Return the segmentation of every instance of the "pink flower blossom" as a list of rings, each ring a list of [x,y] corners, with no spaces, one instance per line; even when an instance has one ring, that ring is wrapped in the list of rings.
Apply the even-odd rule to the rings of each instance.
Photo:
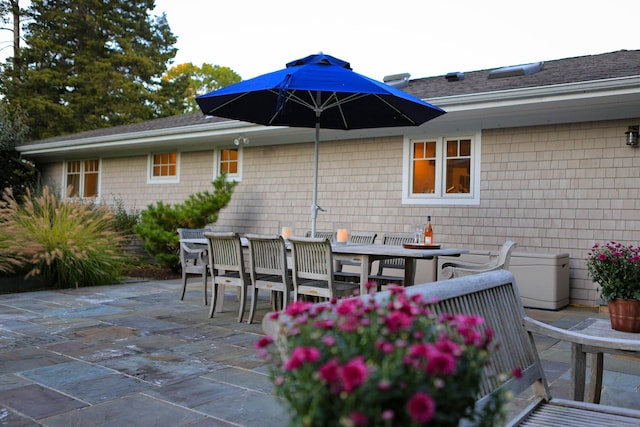
[[[413,421],[421,423],[427,423],[432,419],[435,413],[435,402],[429,395],[423,392],[418,392],[408,401],[407,408],[409,413]]]
[[[412,323],[413,319],[412,317],[404,313],[400,312],[392,312],[387,316],[385,320],[385,324],[391,332],[396,332],[406,328]]]
[[[360,412],[355,411],[351,413],[349,417],[356,427],[357,426],[367,426],[368,424],[368,419],[366,415]]]
[[[336,339],[332,336],[331,336],[326,335],[322,337],[322,341],[326,346],[330,347],[335,345],[336,341]]]
[[[512,370],[512,374],[516,379],[520,379],[523,377],[523,373],[521,369],[519,368],[515,368]]]
[[[273,342],[273,338],[270,336],[265,336],[261,338],[256,342],[254,347],[257,349],[262,349],[266,347]]]
[[[301,301],[297,301],[290,304],[288,304],[285,310],[285,314],[292,317],[296,317],[308,311],[313,305],[312,303],[308,302]]]
[[[308,362],[312,363],[316,361],[320,357],[321,353],[317,348],[313,347],[309,347],[301,346],[294,349],[289,359],[284,365],[284,370],[289,371],[299,369],[303,364]]]
[[[340,376],[340,364],[338,360],[333,358],[327,362],[320,367],[318,372],[320,377],[325,383],[330,384],[339,380]]]
[[[344,385],[344,389],[348,394],[364,383],[368,377],[368,371],[365,360],[362,356],[358,356],[345,364],[342,369],[342,380]]]

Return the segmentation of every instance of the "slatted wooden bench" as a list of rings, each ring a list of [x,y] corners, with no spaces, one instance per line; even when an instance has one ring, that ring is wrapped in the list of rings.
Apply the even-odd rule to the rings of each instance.
[[[436,312],[475,314],[484,317],[487,325],[494,330],[496,339],[500,344],[493,355],[491,366],[497,372],[510,372],[514,368],[521,368],[522,378],[511,378],[501,385],[488,375],[477,403],[480,408],[488,397],[500,387],[508,387],[516,396],[531,387],[535,393],[530,404],[521,412],[512,417],[507,425],[512,426],[640,426],[640,411],[624,408],[553,398],[550,391],[536,348],[533,335],[529,329],[535,329],[536,333],[543,333],[548,329],[556,338],[583,341],[589,338],[573,332],[550,327],[527,317],[520,299],[513,275],[509,271],[501,270],[411,287],[406,291],[410,294],[419,293],[425,298],[438,300],[432,310]],[[278,336],[279,324],[265,315],[262,329],[269,335]],[[386,292],[380,292],[377,297],[386,299]]]

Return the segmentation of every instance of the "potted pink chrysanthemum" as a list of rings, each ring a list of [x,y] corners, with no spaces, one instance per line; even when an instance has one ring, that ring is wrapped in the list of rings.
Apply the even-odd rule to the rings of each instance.
[[[506,393],[497,393],[480,412],[473,409],[479,393],[484,366],[488,363],[492,344],[492,332],[482,326],[483,319],[472,316],[445,315],[435,316],[429,311],[429,304],[418,296],[409,298],[402,287],[391,286],[389,300],[380,302],[373,296],[334,301],[329,304],[293,303],[282,313],[273,313],[282,328],[278,337],[266,336],[256,345],[270,362],[270,372],[277,396],[283,400],[291,415],[290,426],[414,426],[423,425],[456,426],[463,417],[473,425],[494,426],[502,420]]]

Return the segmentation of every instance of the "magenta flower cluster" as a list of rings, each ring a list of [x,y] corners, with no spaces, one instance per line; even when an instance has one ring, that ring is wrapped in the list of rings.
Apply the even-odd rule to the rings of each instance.
[[[599,285],[603,299],[607,301],[617,298],[628,299],[640,299],[640,247],[632,245],[626,245],[619,242],[611,241],[603,245],[596,243],[589,252],[586,263],[589,276]]]
[[[289,305],[285,312],[273,315],[283,327],[283,337],[263,337],[256,346],[263,356],[268,359],[276,394],[283,399],[291,413],[291,426],[370,426],[457,425],[462,416],[471,420],[479,415],[473,412],[484,367],[488,362],[494,334],[483,325],[483,319],[476,316],[434,315],[429,308],[430,302],[420,300],[420,296],[408,297],[401,286],[391,286],[389,299],[376,299],[375,295],[359,298],[351,298],[324,304],[298,302]],[[496,395],[501,401],[486,407],[501,408],[506,396]],[[493,416],[501,416],[498,410]]]

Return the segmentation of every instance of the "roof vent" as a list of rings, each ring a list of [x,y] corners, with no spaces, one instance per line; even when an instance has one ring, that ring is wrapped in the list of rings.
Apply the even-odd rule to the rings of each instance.
[[[446,73],[445,77],[448,82],[452,82],[464,80],[464,76],[465,77],[463,72],[452,72],[447,74]]]
[[[384,77],[383,80],[384,83],[396,88],[404,88],[408,86],[409,82],[410,74],[408,73],[400,73],[402,74],[389,75]]]
[[[510,77],[528,75],[536,73],[543,70],[544,62],[537,62],[535,63],[525,64],[521,65],[511,66],[496,69],[490,72],[488,78],[490,79]]]

